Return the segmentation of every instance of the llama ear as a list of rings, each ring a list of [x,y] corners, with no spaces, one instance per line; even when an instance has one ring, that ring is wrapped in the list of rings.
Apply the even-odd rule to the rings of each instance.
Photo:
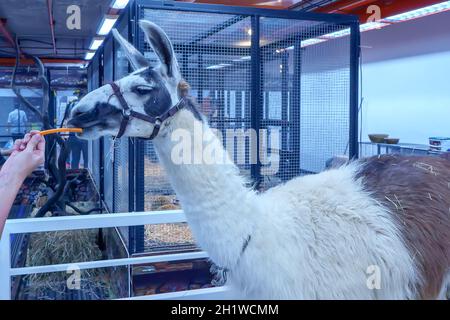
[[[132,45],[124,38],[121,36],[119,32],[115,29],[113,29],[112,32],[115,39],[121,46],[125,52],[126,55],[128,59],[132,66],[133,70],[136,70],[150,66],[150,62]]]
[[[151,46],[154,51],[157,55],[160,61],[166,72],[168,77],[177,79],[180,78],[179,66],[174,52],[173,47],[168,37],[164,31],[160,27],[153,23],[145,20],[140,20],[139,24],[145,35],[147,41]]]

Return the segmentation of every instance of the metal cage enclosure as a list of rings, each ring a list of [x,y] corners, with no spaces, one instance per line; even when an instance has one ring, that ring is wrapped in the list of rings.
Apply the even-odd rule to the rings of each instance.
[[[210,125],[223,137],[223,143],[235,162],[256,188],[264,190],[300,175],[317,173],[325,169],[327,161],[335,156],[358,157],[357,125],[358,109],[359,27],[358,17],[342,15],[329,15],[288,11],[187,3],[138,0],[130,3],[115,26],[125,38],[156,64],[157,59],[137,25],[141,19],[149,20],[161,26],[172,41],[183,76],[191,86],[190,94],[197,102],[201,112],[208,117]],[[122,138],[114,144],[108,137],[91,144],[92,159],[91,169],[110,212],[163,210],[177,205],[176,197],[156,156],[152,142],[136,139]],[[131,253],[150,251],[195,249],[195,244],[185,225],[166,225],[157,230],[135,227],[122,232]],[[122,77],[131,70],[119,46],[110,35],[89,66],[89,90]],[[158,233],[184,235],[161,240]],[[250,143],[252,132],[256,133],[254,146]]]

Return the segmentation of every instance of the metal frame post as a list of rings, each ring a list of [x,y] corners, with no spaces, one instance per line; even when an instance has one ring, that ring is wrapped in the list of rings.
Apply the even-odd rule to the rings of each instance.
[[[262,65],[261,61],[260,38],[260,17],[256,15],[251,17],[251,26],[252,30],[251,41],[251,72],[252,76],[251,95],[251,127],[256,133],[256,146],[257,154],[255,155],[250,154],[251,164],[251,176],[254,181],[256,188],[258,188],[261,181],[261,164],[259,156],[260,144],[260,134],[262,112],[261,103],[261,81],[262,75],[261,71]]]
[[[145,143],[143,140],[134,138],[134,148],[133,152],[134,156],[134,188],[135,204],[134,209],[137,211],[144,211],[145,209],[145,155]],[[137,0],[131,8],[130,17],[129,34],[132,44],[141,52],[143,52],[143,48],[140,39],[140,29],[138,24],[140,19],[141,11]],[[134,234],[134,253],[144,252],[144,226],[136,226]],[[130,19],[132,15],[133,19]]]
[[[290,130],[291,137],[290,141],[292,156],[292,161],[293,165],[290,169],[292,170],[294,176],[301,174],[301,156],[300,158],[301,146],[300,140],[301,134],[301,86],[302,64],[302,54],[301,41],[297,41],[294,46],[293,77],[293,86],[292,93],[290,97],[290,112],[291,132]]]
[[[105,203],[106,203],[105,199],[104,182],[104,168],[105,164],[103,154],[104,156],[104,137],[99,138],[99,159],[100,163],[99,178],[100,184],[99,186],[100,196],[104,204]],[[97,88],[102,86],[103,85],[104,75],[104,64],[103,59],[104,55],[103,48],[101,48],[101,50],[98,55],[98,61],[99,59],[98,68],[98,72],[99,74]],[[111,211],[111,208],[107,208],[110,209]]]
[[[287,145],[288,135],[288,102],[289,80],[288,82],[289,72],[288,53],[284,52],[282,55],[282,60],[281,64],[282,68],[281,73],[282,73],[281,98],[281,117],[282,121],[281,135],[282,139],[281,144],[281,148],[284,152],[288,149]]]
[[[357,21],[351,25],[351,40],[350,47],[351,51],[350,56],[350,113],[349,115],[350,119],[349,142],[349,159],[359,158],[358,128],[359,100],[359,86],[360,42],[360,36],[359,21]]]

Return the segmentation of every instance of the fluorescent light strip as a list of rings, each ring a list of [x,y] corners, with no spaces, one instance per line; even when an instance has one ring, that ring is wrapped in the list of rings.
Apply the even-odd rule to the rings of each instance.
[[[308,39],[301,42],[301,46],[302,48],[305,47],[321,43],[327,41],[324,39],[314,38],[312,39]]]
[[[381,28],[386,26],[390,24],[389,23],[375,22],[370,22],[368,23],[367,23],[360,25],[360,31],[363,32],[372,30],[377,29],[381,29]]]
[[[104,40],[103,38],[95,37],[92,41],[90,45],[89,50],[93,50],[94,51],[98,49],[102,44]]]
[[[446,1],[441,3],[415,10],[386,18],[378,22],[370,22],[360,25],[360,32],[364,32],[376,29],[380,29],[393,23],[401,22],[410,20],[434,14],[450,10],[450,1]],[[350,35],[350,29],[339,31],[324,35],[323,36],[302,41],[302,47],[305,47],[321,43],[331,39],[334,39]]]
[[[243,57],[236,59],[232,60],[235,62],[238,62],[251,60],[251,56],[243,56]]]
[[[129,2],[129,0],[115,0],[111,6],[112,8],[117,9],[124,9],[127,5]]]
[[[95,51],[88,51],[86,54],[84,59],[86,60],[90,60],[94,57],[95,53]]]
[[[205,68],[207,69],[220,69],[225,67],[232,66],[232,64],[226,63],[221,63],[217,65],[212,65]]]
[[[396,22],[401,22],[410,20],[430,15],[450,10],[450,1],[447,1],[440,3],[415,10],[396,15],[383,19],[383,23],[385,21],[393,23]]]
[[[111,15],[105,15],[103,19],[100,27],[98,31],[98,33],[99,35],[106,36],[110,31],[112,29],[118,18],[117,16]]]

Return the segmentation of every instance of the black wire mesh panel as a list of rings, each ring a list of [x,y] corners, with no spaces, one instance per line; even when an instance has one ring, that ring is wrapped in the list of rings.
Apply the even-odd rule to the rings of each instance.
[[[163,28],[173,43],[181,69],[183,77],[187,80],[191,87],[190,95],[197,101],[199,109],[208,119],[211,127],[218,129],[222,135],[224,146],[230,149],[229,153],[245,175],[250,175],[250,142],[242,144],[237,139],[229,139],[228,135],[244,132],[250,125],[250,83],[251,75],[250,40],[251,20],[248,16],[156,10],[142,10],[141,19],[146,19],[154,22]],[[175,198],[166,176],[158,161],[151,142],[147,142],[145,156],[146,184],[146,208],[150,210],[167,203],[173,203]],[[143,35],[140,40],[144,48],[145,56],[156,63],[156,56],[147,44],[143,42]],[[211,34],[210,30],[216,31]],[[165,195],[165,199],[160,198]]]
[[[128,142],[128,138],[124,137],[116,140],[113,148],[109,152],[114,160],[114,212],[129,212],[129,207],[129,148],[131,147]],[[114,46],[115,61],[114,62],[114,80],[118,80],[128,75],[128,61],[121,46],[116,43]],[[128,38],[128,22],[126,19],[122,19],[122,23],[117,26],[117,30],[126,38]]]
[[[100,185],[100,165],[101,161],[100,156],[101,158],[100,151],[100,144],[99,139],[95,139],[97,140],[90,141],[88,146],[89,150],[90,157],[92,161],[89,168],[95,182],[98,188]],[[89,91],[94,90],[99,87],[99,67],[98,54],[93,60],[89,67],[88,75],[89,79],[88,83],[89,87]]]
[[[249,177],[263,190],[300,175],[316,173],[325,169],[327,160],[335,156],[349,156],[352,133],[356,136],[356,132],[350,123],[355,111],[357,63],[357,37],[350,37],[350,26],[357,26],[356,19],[299,14],[294,16],[285,12],[278,15],[275,11],[235,8],[178,4],[168,7],[149,1],[140,1],[144,6],[139,7],[138,18],[151,21],[159,25],[168,35],[173,44],[183,76],[191,86],[190,94],[197,102],[200,110],[208,119],[211,127],[216,128],[222,137],[224,146],[243,174]],[[161,210],[178,208],[177,199],[159,162],[151,142],[146,142],[142,155],[137,161],[143,162],[143,194],[136,194],[137,198],[143,197],[145,210]],[[140,32],[135,44],[149,60],[158,63],[156,56]],[[185,239],[175,239],[174,247],[193,241],[190,236]],[[147,239],[164,231],[151,229],[146,235]],[[173,226],[173,234],[179,234],[178,226]],[[222,9],[233,13],[219,13]],[[255,145],[256,136],[259,142]]]
[[[113,141],[111,137],[103,137],[103,168],[104,166],[103,175],[103,182],[104,201],[109,211],[115,212],[113,207],[114,189],[113,191],[114,168]],[[103,52],[103,85],[112,81],[113,81],[114,75],[113,73],[114,67],[113,38],[108,38],[105,42]]]
[[[129,168],[128,149],[130,146],[129,142],[127,138],[122,138],[115,141],[114,150],[110,150],[113,154],[114,158],[114,212],[129,212],[129,188],[128,184],[129,174]]]
[[[324,170],[327,160],[335,156],[348,156],[350,78],[350,37],[332,37],[344,32],[349,32],[349,26],[313,21],[271,18],[260,19],[261,84],[262,100],[262,123],[260,132],[261,142],[260,146],[261,174],[264,183],[261,188],[265,189],[303,174],[316,173]],[[324,35],[330,39],[320,43],[316,42]]]
[[[222,134],[224,146],[230,148],[230,153],[244,175],[250,175],[250,140],[245,144],[235,142],[238,138],[230,140],[227,133],[235,134],[238,129],[242,133],[250,127],[250,92],[251,64],[249,44],[250,38],[251,20],[248,16],[156,10],[142,10],[141,19],[149,20],[161,26],[172,41],[181,69],[182,74],[192,88],[190,94],[198,103],[199,111],[208,118],[210,125]],[[170,185],[165,172],[158,160],[152,143],[147,141],[144,154],[145,190],[145,210],[161,210],[178,208],[178,202],[175,194]],[[173,225],[151,226],[146,227],[146,249],[155,251],[159,247],[186,248],[190,246],[194,247],[194,240],[186,225],[172,224]],[[141,35],[140,41],[146,57],[156,63],[156,56]],[[167,239],[163,234],[171,234],[173,239]],[[216,30],[212,34],[209,30]]]
[[[113,212],[117,213],[122,212],[129,212],[130,205],[129,192],[129,180],[130,168],[129,149],[132,147],[127,137],[124,137],[111,142],[108,153],[111,158],[113,158],[113,165],[114,177],[112,186],[114,191],[113,196]],[[128,75],[128,61],[121,46],[115,43],[114,48],[114,80],[118,80]],[[119,32],[126,38],[128,38],[128,18],[124,16],[116,27]],[[129,241],[131,228],[126,227],[119,228],[123,241],[132,252]]]

